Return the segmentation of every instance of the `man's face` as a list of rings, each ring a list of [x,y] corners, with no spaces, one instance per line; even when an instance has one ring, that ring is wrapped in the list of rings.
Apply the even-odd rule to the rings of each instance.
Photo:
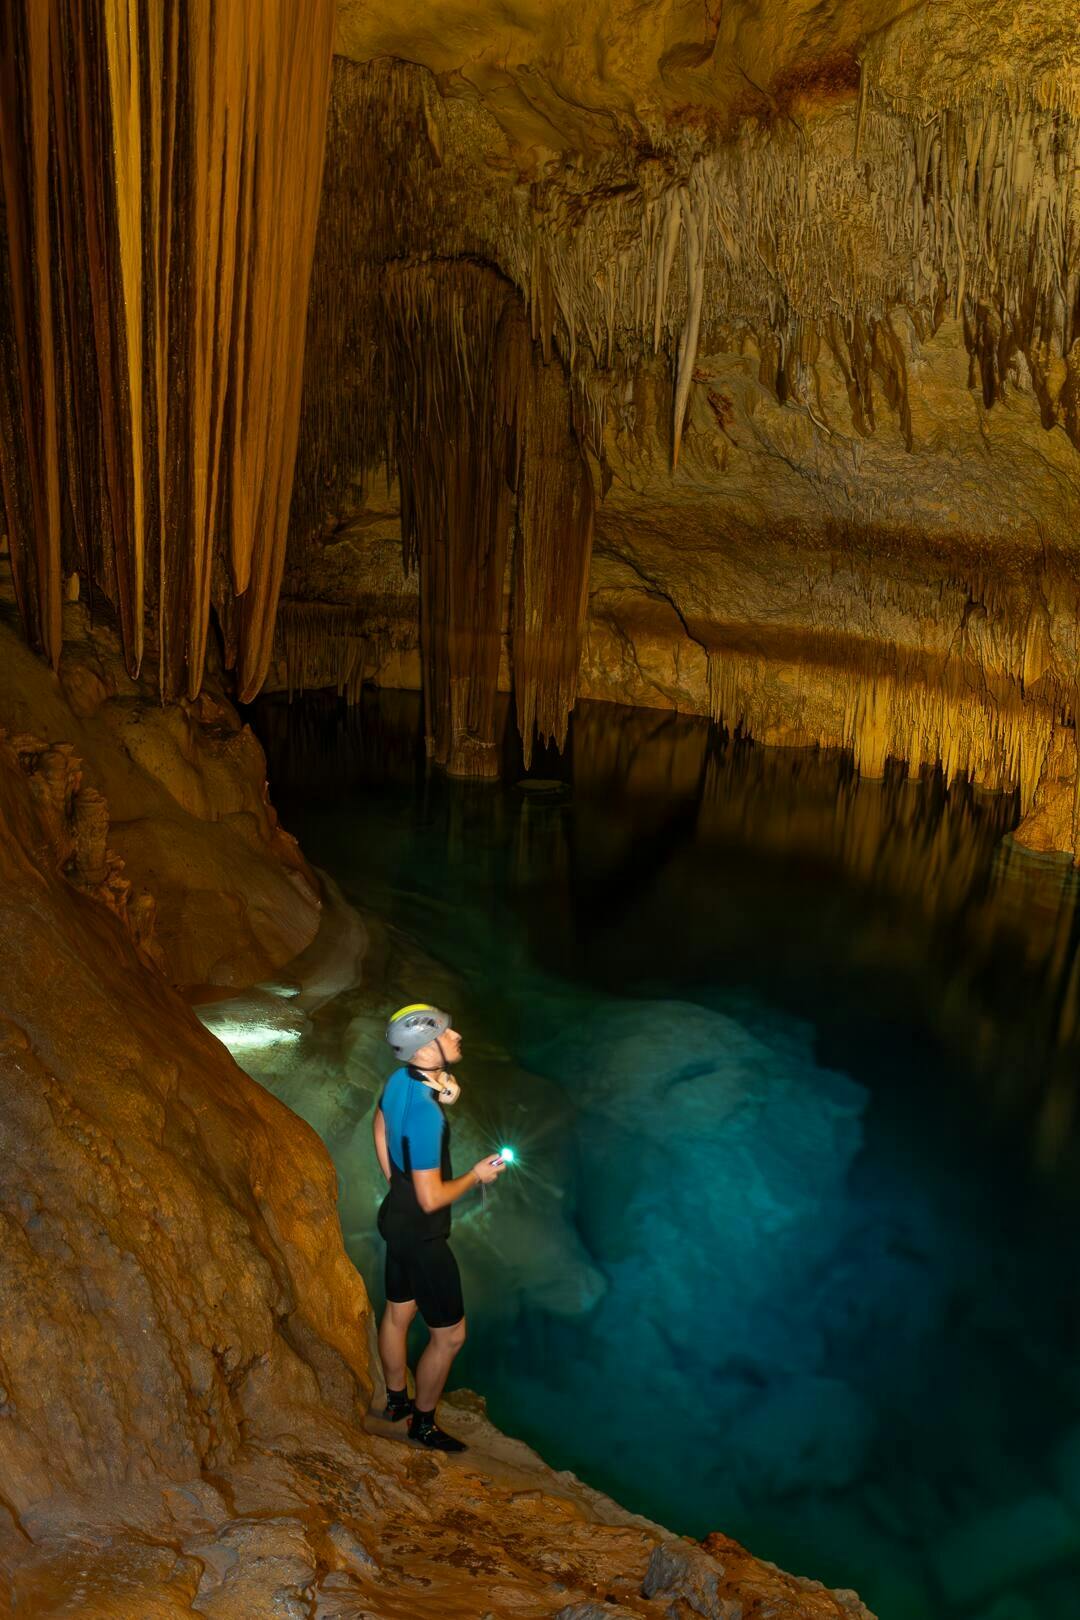
[[[455,1029],[450,1028],[443,1035],[440,1042],[447,1065],[451,1065],[461,1057],[462,1049],[462,1037]]]
[[[437,1041],[433,1040],[418,1050],[411,1061],[418,1067],[426,1069],[434,1069],[444,1066],[449,1068],[461,1057],[462,1047],[462,1036],[451,1027]]]

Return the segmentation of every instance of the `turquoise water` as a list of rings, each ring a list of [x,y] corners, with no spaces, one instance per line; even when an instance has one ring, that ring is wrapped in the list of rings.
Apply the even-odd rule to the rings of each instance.
[[[1064,863],[1025,857],[1006,840],[1016,805],[928,781],[860,783],[842,758],[726,744],[698,720],[589,704],[578,710],[567,756],[540,761],[526,780],[509,746],[504,784],[457,784],[426,772],[417,741],[419,705],[410,695],[382,694],[352,711],[325,700],[262,701],[254,712],[282,821],[375,923],[362,981],[319,1011],[296,1044],[248,1064],[323,1133],[338,1165],[345,1239],[377,1300],[382,1292],[372,1219],[379,1192],[370,1146],[370,1108],[390,1064],[377,1032],[391,1005],[422,998],[449,1005],[466,1040],[454,1140],[458,1168],[506,1141],[522,1160],[485,1201],[461,1205],[454,1224],[471,1326],[453,1381],[482,1390],[495,1421],[636,1509],[693,1536],[718,1527],[784,1566],[858,1591],[883,1620],[1074,1620],[1080,1560],[1080,1314],[1074,1106],[1077,925],[1075,878]]]

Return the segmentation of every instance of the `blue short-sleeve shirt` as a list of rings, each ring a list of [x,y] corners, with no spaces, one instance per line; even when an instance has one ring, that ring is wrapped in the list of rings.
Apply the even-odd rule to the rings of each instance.
[[[442,1163],[442,1146],[446,1122],[434,1092],[422,1082],[412,1078],[405,1067],[395,1071],[387,1081],[381,1101],[381,1108],[386,1122],[387,1144],[391,1160],[400,1173],[407,1174],[414,1170],[440,1170]]]

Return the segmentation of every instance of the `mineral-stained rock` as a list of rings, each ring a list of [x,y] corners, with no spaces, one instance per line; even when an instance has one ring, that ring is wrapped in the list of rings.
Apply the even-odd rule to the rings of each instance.
[[[326,1539],[338,1568],[360,1575],[365,1575],[378,1568],[377,1563],[357,1534],[341,1521],[336,1520],[329,1525],[326,1534]]]
[[[743,1620],[743,1608],[738,1599],[722,1595],[727,1573],[723,1565],[690,1544],[671,1541],[660,1544],[653,1552],[642,1588],[644,1597],[672,1598],[672,1609],[677,1599],[692,1612],[709,1620]]]
[[[222,694],[212,685],[193,703],[161,706],[148,679],[133,682],[125,671],[114,635],[89,625],[83,608],[66,607],[67,639],[58,677],[22,644],[12,629],[0,622],[0,728],[5,728],[39,802],[58,866],[73,885],[104,900],[123,918],[142,949],[177,983],[251,984],[303,950],[315,934],[320,914],[319,884],[268,802],[263,751]]]
[[[875,1620],[854,1593],[826,1590],[818,1581],[786,1575],[773,1565],[753,1559],[736,1541],[714,1532],[700,1548],[689,1542],[671,1540],[660,1544],[652,1554],[642,1590],[644,1596],[672,1602],[668,1612],[682,1620],[684,1615],[702,1616],[706,1620],[794,1620]]]
[[[45,1616],[78,1615],[81,1620],[168,1620],[190,1611],[199,1588],[203,1568],[200,1560],[162,1542],[129,1531],[113,1531],[94,1536],[43,1536],[34,1553],[22,1561],[13,1578],[13,1615]]]
[[[580,1604],[573,1604],[562,1607],[552,1620],[633,1620],[632,1611],[609,1603],[600,1604],[587,1602]]]
[[[366,1310],[363,1289],[338,1247],[319,1248],[336,1233],[330,1171],[318,1141],[245,1077],[160,980],[145,971],[112,914],[73,895],[62,877],[32,859],[48,842],[25,775],[6,759],[0,765],[0,812],[3,818],[3,1110],[4,1308],[0,1342],[6,1398],[2,1428],[4,1496],[26,1528],[39,1524],[54,1499],[75,1491],[115,1493],[152,1477],[181,1478],[221,1464],[238,1449],[244,1411],[270,1390],[279,1402],[315,1397],[321,1383],[347,1417],[366,1388],[365,1356],[357,1337]],[[298,1280],[323,1274],[310,1306],[297,1295]]]
[[[231,1620],[238,1614],[270,1613],[282,1620],[309,1620],[311,1600],[318,1577],[318,1559],[302,1522],[294,1517],[272,1516],[255,1520],[233,1519],[212,1538],[190,1544],[189,1550],[204,1566],[192,1608],[212,1620]]]

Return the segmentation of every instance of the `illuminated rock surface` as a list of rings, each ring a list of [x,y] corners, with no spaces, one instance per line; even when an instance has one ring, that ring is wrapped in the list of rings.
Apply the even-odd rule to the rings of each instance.
[[[261,979],[312,941],[321,915],[318,885],[293,839],[279,825],[267,797],[263,750],[222,693],[220,678],[207,683],[197,700],[170,707],[160,705],[152,678],[132,679],[124,668],[113,633],[88,626],[85,609],[68,606],[64,656],[57,675],[29,651],[9,624],[0,623],[0,730],[20,757],[54,837],[56,866],[131,920],[132,932],[175,984],[248,984]]]
[[[730,1615],[742,1602],[750,1577],[679,1542],[657,1562],[665,1537],[496,1434],[469,1403],[450,1416],[472,1445],[462,1464],[420,1453],[361,1427],[372,1389],[367,1296],[341,1245],[332,1165],[313,1132],[239,1070],[137,949],[138,919],[69,854],[41,768],[0,741],[0,981],[3,985],[0,1067],[4,1145],[0,1178],[6,1237],[0,1253],[0,1609],[15,1616],[132,1620],[198,1613],[225,1620],[516,1615],[538,1620],[589,1601],[639,1616]],[[750,1562],[754,1591],[776,1591],[797,1620],[862,1620],[862,1605]],[[355,960],[358,936],[345,928],[328,956]],[[316,953],[314,982],[331,983],[334,967]]]

